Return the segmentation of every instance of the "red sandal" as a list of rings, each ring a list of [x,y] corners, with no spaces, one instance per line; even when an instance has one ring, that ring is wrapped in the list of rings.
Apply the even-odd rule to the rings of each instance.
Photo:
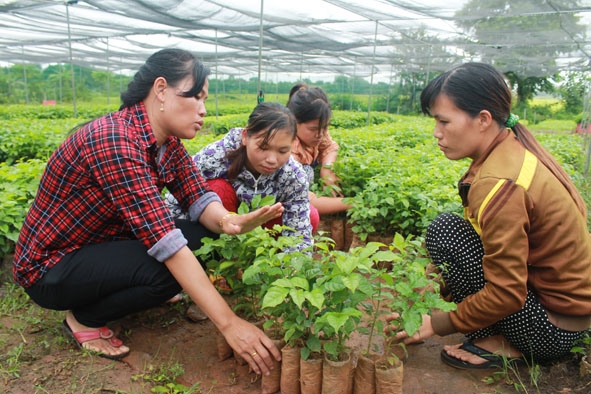
[[[97,339],[106,339],[114,347],[119,347],[123,345],[123,342],[115,336],[112,330],[107,327],[101,327],[94,330],[83,331],[77,332],[73,332],[66,321],[67,320],[63,320],[63,329],[66,335],[75,341],[79,348],[84,349],[83,343]],[[114,360],[118,360],[126,357],[129,353],[129,351],[118,355],[111,355],[103,353],[97,351],[95,352],[98,356]]]

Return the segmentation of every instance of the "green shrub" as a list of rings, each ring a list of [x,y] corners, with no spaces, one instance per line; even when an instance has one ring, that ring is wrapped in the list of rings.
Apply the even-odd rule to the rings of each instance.
[[[206,117],[203,130],[205,132],[210,132],[216,135],[226,134],[230,129],[238,127],[246,127],[250,113],[243,113],[241,114],[228,115],[222,116],[218,116],[217,119],[214,117]]]
[[[37,190],[41,175],[45,167],[45,162],[40,160],[31,160],[26,162],[20,162],[10,166],[4,164],[0,164],[0,254],[5,255],[13,252],[15,243],[16,242],[26,214],[33,200]]]
[[[0,163],[12,164],[18,161],[25,161],[31,159],[47,160],[52,153],[66,137],[68,132],[81,121],[74,119],[59,119],[41,120],[37,118],[30,119],[25,118],[3,121],[0,126]]]
[[[74,118],[74,111],[72,105],[58,105],[54,106],[38,105],[10,105],[6,106],[0,106],[0,119],[4,120],[17,119],[63,119]],[[78,122],[99,117],[107,113],[117,110],[119,105],[87,105],[77,107],[78,118]]]

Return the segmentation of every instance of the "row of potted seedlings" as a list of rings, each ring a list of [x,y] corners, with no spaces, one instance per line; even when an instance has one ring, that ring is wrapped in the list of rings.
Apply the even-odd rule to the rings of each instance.
[[[374,242],[345,251],[335,250],[332,238],[316,236],[314,251],[300,251],[296,248],[297,238],[280,236],[282,227],[276,226],[272,229],[258,228],[249,233],[235,236],[221,235],[217,240],[207,239],[195,255],[207,261],[213,275],[224,277],[233,291],[226,298],[238,314],[253,322],[259,322],[269,337],[275,340],[283,355],[281,363],[274,368],[275,375],[263,376],[261,383],[261,393],[341,394],[360,393],[401,393],[404,347],[387,336],[390,330],[384,330],[386,323],[395,325],[413,335],[420,326],[423,315],[433,308],[451,311],[453,304],[444,301],[439,295],[439,284],[434,275],[427,272],[428,261],[421,238],[396,234],[390,244]],[[362,349],[352,349],[348,343],[353,333],[367,336],[367,346]],[[218,356],[222,361],[233,354],[219,335]],[[385,319],[395,311],[399,317],[390,323]]]

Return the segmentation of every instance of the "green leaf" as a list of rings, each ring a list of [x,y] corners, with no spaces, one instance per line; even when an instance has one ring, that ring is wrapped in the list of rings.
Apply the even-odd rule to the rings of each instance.
[[[261,199],[259,207],[266,206],[270,206],[274,204],[275,204],[276,199],[275,196],[271,195],[268,195]]]
[[[324,293],[320,289],[316,288],[306,294],[306,297],[310,302],[317,310],[321,310],[324,303],[325,299]]]
[[[325,342],[323,347],[325,352],[334,357],[337,357],[338,355],[338,349],[339,347],[337,342],[327,341],[329,342]]]
[[[309,289],[309,284],[307,279],[300,277],[296,276],[291,278],[290,277],[290,281],[293,286],[294,287],[298,287],[302,289],[307,290]]]
[[[410,336],[414,335],[419,329],[421,325],[422,321],[422,315],[415,313],[409,313],[402,316],[403,322],[403,328],[406,333]]]
[[[350,317],[348,314],[341,313],[335,312],[329,312],[324,316],[326,316],[326,320],[328,324],[332,327],[335,332],[339,332],[340,328],[345,325],[345,324]]]
[[[306,294],[307,292],[302,291],[304,290],[298,289],[293,288],[289,290],[289,294],[292,300],[297,306],[298,308],[302,309],[303,302],[306,300]]]
[[[287,288],[289,289],[294,287],[291,280],[290,279],[283,278],[279,279],[278,279],[272,283],[273,286],[277,286]]]
[[[264,309],[274,307],[284,302],[285,302],[285,298],[289,292],[289,289],[278,287],[271,287],[266,293],[264,297],[263,296],[262,307]]]
[[[315,352],[319,352],[321,349],[321,344],[320,339],[316,336],[310,336],[306,341],[306,347],[311,351]]]
[[[361,282],[361,276],[360,274],[352,273],[347,277],[343,278],[343,283],[351,292],[355,292],[359,286]]]

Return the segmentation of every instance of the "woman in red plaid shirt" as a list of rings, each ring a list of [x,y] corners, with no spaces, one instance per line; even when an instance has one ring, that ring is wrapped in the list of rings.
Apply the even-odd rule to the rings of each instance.
[[[13,271],[15,279],[36,303],[45,308],[68,311],[63,323],[65,331],[82,347],[98,352],[102,356],[119,360],[130,352],[105,325],[126,315],[158,305],[174,297],[182,288],[221,331],[235,351],[246,359],[256,373],[268,373],[273,358],[280,359],[280,353],[262,331],[236,316],[216,290],[191,251],[199,247],[203,237],[223,232],[233,234],[244,233],[282,214],[283,208],[279,203],[244,215],[230,214],[204,181],[181,141],[193,138],[202,126],[208,92],[208,69],[189,52],[167,48],[153,54],[140,69],[124,93],[120,110],[87,123],[70,135],[52,155],[43,174],[37,195],[26,217],[16,248]],[[189,220],[174,220],[162,197],[164,187],[169,190],[189,216]]]

